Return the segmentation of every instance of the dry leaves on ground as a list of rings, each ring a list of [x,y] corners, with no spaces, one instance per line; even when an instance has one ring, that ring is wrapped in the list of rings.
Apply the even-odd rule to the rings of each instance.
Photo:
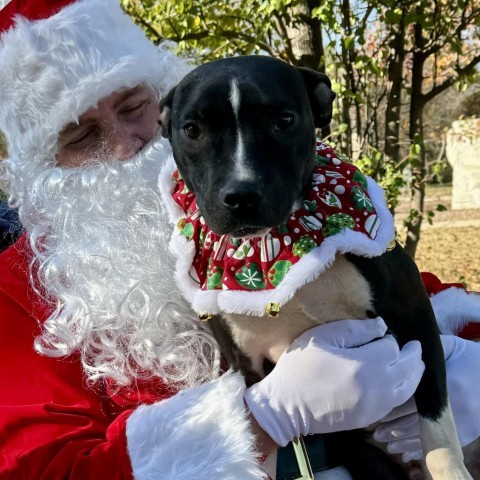
[[[445,282],[459,282],[464,283],[468,290],[480,291],[480,227],[465,227],[439,228],[426,229],[422,232],[415,259],[420,271],[429,271],[435,274]]]

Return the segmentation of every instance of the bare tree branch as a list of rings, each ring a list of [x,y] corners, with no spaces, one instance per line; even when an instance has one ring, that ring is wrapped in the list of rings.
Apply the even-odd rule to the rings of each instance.
[[[470,73],[474,71],[476,65],[480,64],[480,55],[473,58],[465,67],[456,69],[457,75],[455,76],[451,76],[441,84],[440,84],[433,88],[428,92],[422,95],[422,99],[424,103],[428,103],[430,101],[439,94],[455,84],[461,77]]]

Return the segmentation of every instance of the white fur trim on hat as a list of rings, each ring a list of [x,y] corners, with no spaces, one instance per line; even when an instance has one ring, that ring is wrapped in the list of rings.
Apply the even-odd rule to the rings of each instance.
[[[185,390],[171,398],[153,405],[139,407],[127,421],[127,443],[135,480],[160,480],[206,479],[213,480],[258,480],[267,477],[259,465],[254,447],[255,440],[247,419],[243,396],[245,385],[241,374],[228,372],[218,379],[207,384]]]
[[[78,117],[104,97],[119,89],[132,87],[142,83],[152,86],[157,94],[166,93],[186,72],[186,64],[172,54],[156,47],[147,39],[144,33],[122,10],[118,0],[79,0],[49,18],[33,21],[17,16],[16,25],[2,35],[0,43],[0,129],[7,138],[10,157],[21,156],[31,159],[35,157],[52,159],[56,153],[58,134],[68,123],[77,121]]]

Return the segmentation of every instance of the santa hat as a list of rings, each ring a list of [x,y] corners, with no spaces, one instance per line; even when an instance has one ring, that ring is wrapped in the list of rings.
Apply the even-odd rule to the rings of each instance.
[[[58,135],[67,124],[77,121],[78,117],[101,99],[117,90],[143,84],[150,85],[159,97],[169,89],[185,74],[186,65],[172,54],[153,45],[146,37],[143,31],[122,11],[118,0],[81,0],[74,2],[63,0],[13,0],[0,11],[0,26],[3,30],[0,40],[0,129],[7,138],[10,162],[15,162],[15,157],[26,159],[43,158],[53,160],[57,147]]]
[[[47,18],[51,16],[67,5],[73,2],[75,0],[0,0],[0,8],[1,12],[0,19],[0,32],[5,31],[15,24],[15,15],[21,14],[24,17],[31,20],[37,20],[43,18]]]

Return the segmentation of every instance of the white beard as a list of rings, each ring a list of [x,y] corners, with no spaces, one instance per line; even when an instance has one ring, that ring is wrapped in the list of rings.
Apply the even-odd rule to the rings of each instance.
[[[106,377],[126,386],[136,378],[161,377],[164,381],[191,385],[211,378],[217,374],[219,355],[218,347],[211,334],[198,320],[177,293],[174,281],[174,261],[168,249],[171,228],[162,209],[157,184],[158,172],[170,153],[170,146],[163,140],[158,140],[130,160],[122,162],[112,160],[97,162],[90,166],[67,169],[49,166],[31,173],[31,180],[23,178],[24,194],[18,196],[21,221],[29,232],[42,287],[54,303],[55,309],[44,325],[44,332],[36,340],[36,347],[41,353],[52,356],[65,356],[79,350],[84,370],[92,382]]]

